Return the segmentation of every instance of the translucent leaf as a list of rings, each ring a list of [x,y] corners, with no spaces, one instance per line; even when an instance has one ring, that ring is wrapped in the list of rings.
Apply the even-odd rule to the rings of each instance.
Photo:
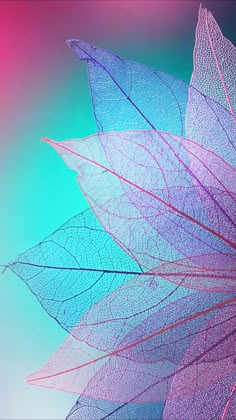
[[[89,213],[77,216],[36,247],[21,256],[9,267],[24,279],[48,312],[68,331],[75,327],[66,341],[43,368],[28,378],[29,383],[77,393],[80,397],[68,416],[68,420],[88,419],[157,419],[158,401],[168,399],[164,412],[165,419],[187,420],[191,418],[204,420],[221,416],[223,420],[230,419],[235,408],[235,274],[236,202],[235,157],[235,119],[233,113],[235,102],[235,48],[224,37],[210,13],[200,8],[194,57],[194,72],[190,86],[166,73],[123,59],[78,40],[68,42],[79,59],[87,61],[94,112],[100,134],[81,140],[74,140],[58,143],[47,140],[61,155],[68,165],[77,171],[79,184],[93,210],[104,227],[105,232]],[[149,271],[144,273],[142,267]]]
[[[235,143],[236,139],[235,130],[235,117],[236,95],[235,85],[236,75],[236,49],[234,45],[224,37],[218,25],[210,12],[205,9],[200,7],[197,27],[196,32],[196,38],[194,52],[194,68],[189,89],[186,117],[186,136],[193,139],[198,143],[211,150],[229,162],[235,167],[236,148]],[[199,91],[205,96],[205,101],[208,106],[203,106],[203,101]],[[231,121],[228,116],[228,111],[232,116]],[[192,168],[194,172],[196,168],[194,164]]]
[[[89,309],[89,310],[82,318],[71,334],[76,339],[86,343],[90,346],[105,352],[110,352],[118,345],[121,339],[148,317],[154,314],[158,309],[163,307],[173,301],[191,293],[189,290],[169,283],[154,275],[147,276],[145,273],[130,280],[114,291],[108,294]],[[204,295],[208,298],[208,293]]]
[[[194,142],[172,134],[153,131],[143,131],[139,132],[105,133],[83,139],[57,143],[47,139],[45,140],[55,148],[69,166],[77,171],[79,184],[94,211],[105,228],[141,266],[151,270],[165,261],[172,262],[182,258],[219,253],[227,259],[227,255],[235,253],[235,170],[220,158]],[[189,153],[198,164],[198,170],[195,175],[189,167]],[[203,174],[204,182],[199,181],[199,173]]]
[[[108,131],[140,130],[151,129],[155,128],[162,131],[169,131],[180,135],[184,135],[185,126],[184,121],[187,101],[188,99],[188,85],[169,74],[151,68],[138,63],[130,62],[102,49],[93,46],[83,41],[75,40],[71,40],[67,42],[77,57],[81,60],[86,60],[87,62],[93,108],[99,132]]]
[[[164,264],[153,270],[153,273],[167,280],[176,284],[180,284],[187,288],[211,292],[232,292],[236,290],[236,269],[235,264],[236,260],[234,255],[227,254],[215,254],[205,255],[203,254],[196,257],[185,258],[171,263]]]
[[[111,420],[159,420],[161,415],[161,411],[164,403],[133,404],[129,404],[121,407],[121,404],[109,401],[101,400],[96,400],[86,397],[79,397],[76,403],[71,410],[66,419],[67,420],[83,420],[87,419],[92,420],[100,420],[108,418]]]
[[[164,414],[164,420],[170,420],[186,418],[197,418],[202,420],[209,419],[229,419],[229,413],[233,410],[236,374],[235,376],[235,369],[236,331],[235,326],[236,306],[234,305],[220,309],[213,319],[208,322],[208,329],[204,325],[204,330],[199,332],[194,338],[180,365],[185,366],[193,354],[198,354],[200,348],[205,349],[209,343],[214,343],[216,336],[220,343],[204,356],[196,363],[189,366],[174,377],[165,407]],[[226,340],[220,340],[226,333],[234,330],[232,335]]]
[[[154,298],[154,292],[141,276],[125,284],[95,305],[81,321],[58,351],[41,370],[33,374],[28,378],[28,382],[37,385],[51,387],[81,394],[87,397],[120,402],[124,404],[135,403],[153,402],[165,399],[170,387],[172,379],[176,372],[180,373],[201,360],[204,355],[204,361],[207,357],[216,360],[232,356],[232,348],[229,344],[235,332],[235,315],[229,310],[223,319],[204,327],[221,307],[232,308],[232,303],[236,301],[236,297],[224,299],[227,295],[219,294],[197,293],[185,294],[185,290],[172,289],[168,295],[164,286],[161,281]],[[200,346],[197,350],[188,353],[188,358],[183,362],[184,356],[189,348],[194,337],[200,330],[202,334],[208,334],[211,338],[204,347]],[[231,372],[233,368],[230,364],[225,366],[224,373],[218,371],[217,378]],[[214,334],[209,330],[219,327],[220,335]],[[148,294],[151,300],[146,300]],[[151,304],[155,300],[155,305]]]
[[[85,42],[77,40],[67,41],[78,59],[87,61],[92,103],[99,132],[152,129],[162,131],[169,132],[190,138],[223,158],[235,167],[235,120],[231,113],[211,97],[206,96],[204,91],[198,90],[173,76],[156,69],[151,68],[138,63],[130,62],[102,49],[97,48]],[[236,63],[234,54],[230,68],[231,79],[235,81],[235,73]],[[191,94],[191,107],[188,101]]]
[[[142,272],[141,268],[126,255],[122,250],[102,228],[91,211],[87,210],[74,217],[37,245],[17,257],[18,258],[7,266],[24,281],[35,295],[45,310],[65,329],[69,331],[76,326],[81,317],[94,303],[129,279],[133,276]]]
[[[197,27],[196,32],[196,39],[194,51],[194,69],[191,80],[191,85],[210,98],[214,100],[235,115],[236,105],[236,87],[235,82],[236,48],[229,40],[224,37],[217,23],[212,15],[207,9],[200,7]]]
[[[232,394],[232,388],[236,378],[235,372],[221,378],[215,382],[209,387],[197,392],[190,396],[172,400],[167,400],[166,406],[165,406],[163,419],[166,420],[192,419],[207,420],[235,420],[236,405],[235,390]],[[224,412],[228,413],[223,417]]]

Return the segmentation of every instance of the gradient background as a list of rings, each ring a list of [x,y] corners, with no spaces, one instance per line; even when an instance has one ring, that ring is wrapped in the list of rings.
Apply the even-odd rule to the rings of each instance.
[[[58,140],[85,136],[96,132],[89,95],[85,63],[78,62],[64,42],[69,38],[78,38],[110,50],[125,58],[159,68],[187,81],[191,77],[195,27],[200,1],[95,1],[0,1],[0,119],[1,123],[0,162],[1,213],[0,217],[1,263],[6,263],[25,250],[37,243],[71,217],[88,206],[77,188],[74,172],[70,171],[51,148],[39,141],[43,135]],[[0,419],[64,419],[76,399],[76,395],[25,385],[25,377],[42,366],[67,335],[42,309],[28,289],[16,276],[7,271],[1,278],[0,328],[1,332],[0,361]],[[226,36],[235,44],[236,1],[203,1],[203,6],[211,10]]]

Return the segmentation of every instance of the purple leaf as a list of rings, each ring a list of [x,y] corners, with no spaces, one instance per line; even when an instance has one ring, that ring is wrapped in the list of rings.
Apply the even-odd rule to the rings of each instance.
[[[67,42],[78,58],[87,62],[92,101],[96,121],[99,132],[151,129],[168,132],[187,137],[198,142],[202,146],[220,156],[235,167],[235,120],[230,112],[212,98],[205,95],[204,91],[177,79],[173,76],[156,69],[151,68],[138,63],[130,62],[102,49],[97,48],[82,41],[72,40]],[[232,62],[230,66],[231,72],[230,78],[234,81],[236,64],[235,55],[231,57]],[[236,92],[232,89],[232,95]]]
[[[179,366],[188,365],[188,368],[182,371],[174,377],[165,407],[164,414],[164,420],[171,420],[183,418],[196,418],[204,420],[207,418],[211,419],[220,418],[229,418],[227,414],[232,410],[233,400],[233,395],[235,391],[234,383],[236,379],[235,370],[235,356],[236,342],[235,315],[236,305],[229,306],[220,309],[213,319],[207,322],[208,327],[205,325],[202,331],[196,334],[189,348]],[[206,353],[196,364],[189,364],[188,361],[192,359],[193,354],[199,354],[199,349],[205,349],[209,343],[215,343],[216,337],[220,344],[213,347],[211,352]],[[220,339],[228,332],[232,331],[232,327],[235,331],[226,341]],[[202,406],[204,403],[204,410]]]
[[[220,158],[191,141],[172,134],[153,131],[105,133],[80,140],[74,140],[58,143],[49,140],[45,140],[56,149],[70,167],[78,171],[78,182],[88,201],[104,227],[140,265],[152,270],[165,261],[173,262],[178,259],[202,255],[221,254],[222,258],[234,258],[235,250],[235,190],[235,170]],[[198,171],[195,175],[189,168],[189,152],[194,161],[198,162]],[[212,165],[220,160],[220,173],[213,176]],[[204,176],[204,184],[197,178],[202,169]]]
[[[158,267],[153,273],[173,283],[182,285],[187,288],[212,292],[234,292],[236,287],[235,282],[236,277],[235,256],[228,254],[228,255],[217,253],[219,254],[198,255],[200,256],[186,258],[170,263],[164,264]]]
[[[99,132],[108,131],[141,130],[151,129],[155,128],[162,131],[169,131],[180,135],[184,134],[185,125],[184,120],[188,95],[188,85],[168,74],[155,69],[150,68],[141,64],[127,61],[109,52],[91,45],[83,41],[75,40],[71,40],[67,42],[77,57],[81,60],[87,61],[91,93],[94,112]]]
[[[67,420],[83,420],[87,419],[92,420],[100,420],[108,418],[111,420],[155,420],[159,419],[158,413],[161,413],[163,403],[134,404],[125,405],[121,407],[121,404],[109,401],[101,400],[95,400],[90,398],[84,397],[79,397],[76,403],[71,410],[66,419]]]
[[[203,420],[235,420],[236,403],[235,392],[233,385],[236,379],[235,371],[219,379],[207,388],[200,391],[196,391],[193,395],[177,399],[169,400],[168,398],[164,411],[164,420],[194,419]],[[224,417],[224,411],[226,414]]]
[[[235,333],[235,313],[231,310],[236,298],[221,294],[195,293],[188,294],[183,290],[170,288],[170,294],[166,293],[166,284],[160,280],[160,286],[154,292],[146,282],[143,275],[127,283],[106,297],[91,309],[89,313],[85,316],[57,352],[41,370],[31,375],[27,380],[31,384],[55,388],[84,395],[87,397],[122,402],[123,404],[153,402],[165,399],[170,387],[173,376],[198,363],[200,367],[202,359],[225,360],[226,354],[229,359],[233,350],[229,343]],[[191,342],[196,334],[200,337],[208,335],[209,339],[204,347],[194,348],[190,353]],[[226,308],[224,318],[211,321],[221,308]],[[234,367],[230,364],[225,366],[224,373],[218,372],[217,377],[230,373]],[[188,350],[188,356],[185,361],[184,356]],[[220,332],[215,334],[217,326]],[[156,303],[151,306],[152,301]]]

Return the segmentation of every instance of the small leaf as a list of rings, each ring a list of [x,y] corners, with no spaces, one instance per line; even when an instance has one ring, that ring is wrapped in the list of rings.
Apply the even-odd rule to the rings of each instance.
[[[212,15],[207,9],[200,7],[196,32],[196,39],[194,51],[194,69],[191,80],[191,85],[207,96],[213,99],[231,112],[232,115],[235,115],[236,105],[235,75],[236,53],[236,48],[229,40],[224,37],[217,23]]]

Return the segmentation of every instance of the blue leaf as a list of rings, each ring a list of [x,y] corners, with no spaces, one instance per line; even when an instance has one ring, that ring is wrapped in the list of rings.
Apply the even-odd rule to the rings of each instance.
[[[111,236],[104,231],[90,210],[87,210],[71,219],[37,245],[17,257],[18,258],[7,266],[25,282],[37,298],[43,307],[65,330],[70,331],[76,325],[83,314],[100,299],[135,275],[142,273],[140,266],[131,260],[113,240]]]

